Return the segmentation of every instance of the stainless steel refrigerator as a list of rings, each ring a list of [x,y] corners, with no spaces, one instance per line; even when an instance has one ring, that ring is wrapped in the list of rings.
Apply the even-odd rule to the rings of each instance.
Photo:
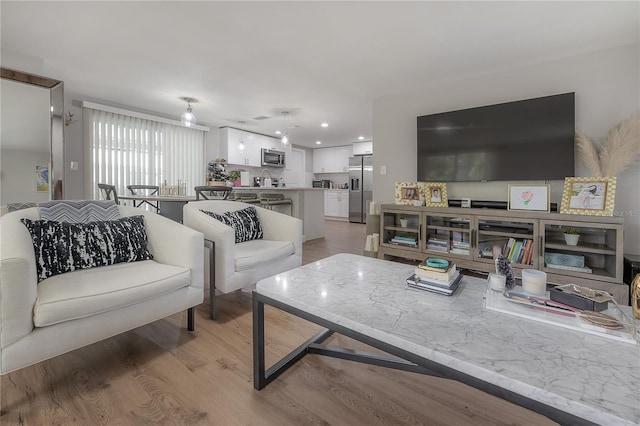
[[[358,156],[349,158],[349,221],[356,223],[366,223],[366,211],[369,203],[372,199],[373,173],[373,161],[371,156]]]

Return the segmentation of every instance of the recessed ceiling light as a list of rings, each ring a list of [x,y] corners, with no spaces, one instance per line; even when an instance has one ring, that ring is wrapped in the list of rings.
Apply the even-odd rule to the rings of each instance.
[[[319,141],[314,142],[318,145],[319,145],[323,142]]]
[[[325,128],[328,127],[328,123],[324,122],[326,123],[322,123],[321,126]]]
[[[365,139],[364,136],[359,136],[358,139],[360,140],[364,140]]]
[[[279,134],[283,133],[279,130],[276,130],[278,131],[275,131],[275,134],[281,135]]]

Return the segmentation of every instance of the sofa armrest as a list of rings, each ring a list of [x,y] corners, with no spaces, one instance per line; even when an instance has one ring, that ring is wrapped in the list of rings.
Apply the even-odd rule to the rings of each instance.
[[[263,238],[267,240],[292,241],[294,245],[296,255],[302,255],[302,220],[280,213],[270,210],[262,208],[256,208],[261,224],[263,231]]]
[[[183,221],[185,226],[199,231],[203,233],[205,239],[215,242],[215,278],[218,283],[223,282],[235,273],[235,233],[233,229],[210,216],[194,208],[185,208],[183,211]]]
[[[122,216],[144,215],[145,227],[148,238],[148,247],[155,260],[159,263],[185,267],[191,269],[191,287],[204,288],[204,266],[203,262],[204,250],[204,238],[202,233],[182,225],[172,220],[151,212],[138,208],[120,206],[120,211]]]
[[[4,348],[31,333],[34,327],[33,322],[33,310],[37,296],[37,284],[35,271],[32,272],[29,260],[24,258],[7,258],[0,261],[0,348]]]

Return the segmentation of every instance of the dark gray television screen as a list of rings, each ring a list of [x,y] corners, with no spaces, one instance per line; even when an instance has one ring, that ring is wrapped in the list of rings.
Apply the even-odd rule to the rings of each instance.
[[[561,180],[574,174],[575,93],[562,94],[429,115],[417,117],[417,176],[419,181],[439,181],[444,182],[530,180]]]

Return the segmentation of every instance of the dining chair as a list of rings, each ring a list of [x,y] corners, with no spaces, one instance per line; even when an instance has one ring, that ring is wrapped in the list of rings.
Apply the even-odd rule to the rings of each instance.
[[[113,200],[116,204],[120,204],[119,203],[117,192],[115,186],[113,185],[108,184],[98,183],[98,187],[100,190],[106,201],[107,200]]]
[[[126,186],[133,196],[140,195],[158,195],[159,187],[158,185],[148,185],[135,184]],[[155,203],[145,199],[143,200],[133,200],[134,207],[141,207],[146,203],[154,209],[156,213],[159,213],[159,202],[156,201]]]
[[[233,188],[228,186],[197,186],[194,188],[196,195],[196,201],[202,200],[207,200],[216,199],[227,200],[231,194]]]

